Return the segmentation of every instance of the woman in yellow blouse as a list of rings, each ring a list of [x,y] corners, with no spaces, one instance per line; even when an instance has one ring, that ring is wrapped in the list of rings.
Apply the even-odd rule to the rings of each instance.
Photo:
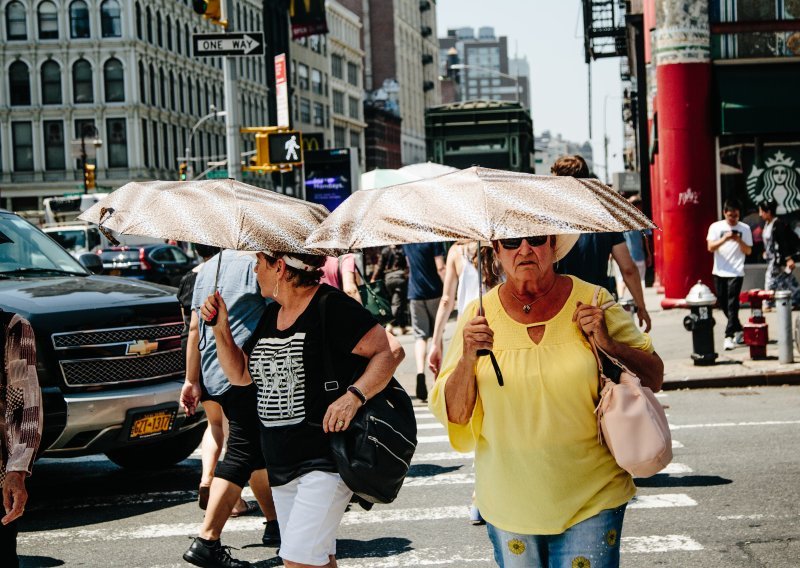
[[[593,335],[599,347],[620,360],[654,391],[661,389],[664,362],[654,353],[650,338],[638,330],[630,316],[618,304],[606,310],[591,305],[595,287],[574,277],[556,274],[553,266],[576,242],[576,234],[498,240],[492,245],[508,279],[483,297],[485,317],[478,314],[477,302],[473,302],[462,316],[430,398],[430,408],[447,429],[452,446],[461,452],[475,451],[477,505],[486,521],[497,564],[503,568],[544,566],[572,568],[605,568],[618,566],[620,534],[626,504],[636,493],[631,476],[619,467],[605,445],[599,445],[595,409],[598,399],[598,370],[584,333]],[[488,357],[477,357],[479,349],[493,349],[503,376],[502,386]],[[599,306],[612,299],[607,291],[601,290]]]

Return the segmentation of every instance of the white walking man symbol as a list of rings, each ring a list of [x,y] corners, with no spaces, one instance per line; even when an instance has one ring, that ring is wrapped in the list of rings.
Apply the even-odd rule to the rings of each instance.
[[[292,135],[290,139],[285,143],[286,157],[284,158],[288,161],[291,160],[295,161],[299,161],[299,157],[296,151],[300,149],[300,145],[297,143],[296,136]]]

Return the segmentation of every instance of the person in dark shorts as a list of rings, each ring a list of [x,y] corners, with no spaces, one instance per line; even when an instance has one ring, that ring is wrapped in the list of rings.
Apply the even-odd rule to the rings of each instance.
[[[396,334],[404,334],[410,331],[408,319],[408,300],[407,296],[408,284],[408,267],[405,255],[401,246],[397,245],[390,245],[382,249],[377,265],[371,279],[372,283],[382,278],[391,297],[391,308],[394,319],[392,324],[386,326],[387,330]]]
[[[408,294],[413,332],[415,337],[415,360],[417,371],[416,397],[422,401],[427,401],[427,390],[425,372],[429,341],[433,336],[436,315],[443,291],[443,284],[446,267],[445,262],[445,251],[442,243],[421,243],[403,245],[409,269],[409,277]]]
[[[219,406],[228,420],[229,432],[225,457],[213,469],[213,479],[201,483],[199,490],[201,508],[206,508],[206,514],[199,534],[182,558],[196,566],[235,568],[247,567],[249,563],[232,558],[226,547],[221,546],[220,535],[227,520],[237,505],[242,503],[241,492],[248,481],[267,521],[262,541],[266,545],[280,545],[280,534],[259,438],[259,427],[256,409],[256,390],[251,386],[235,386],[230,383],[219,363],[214,334],[198,316],[198,308],[207,295],[214,292],[217,266],[220,261],[220,254],[206,262],[198,274],[195,285],[187,350],[186,380],[181,393],[181,403],[188,415],[193,413],[199,401],[210,407]],[[224,255],[215,288],[229,300],[231,307],[230,327],[236,342],[242,345],[251,336],[266,306],[252,270],[255,263],[255,255],[230,251]]]

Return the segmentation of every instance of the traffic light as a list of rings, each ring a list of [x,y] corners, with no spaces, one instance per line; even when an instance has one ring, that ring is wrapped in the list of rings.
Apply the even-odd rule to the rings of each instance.
[[[84,164],[84,186],[86,191],[96,188],[96,178],[95,174],[96,166],[93,164]]]
[[[220,0],[192,0],[192,5],[194,12],[210,20],[214,24],[226,27],[228,23],[221,20],[221,15]]]
[[[186,181],[187,179],[187,164],[186,162],[182,162],[179,166],[179,177],[180,181]]]

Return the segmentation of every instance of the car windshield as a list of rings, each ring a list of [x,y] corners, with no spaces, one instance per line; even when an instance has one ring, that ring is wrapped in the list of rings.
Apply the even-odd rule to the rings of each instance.
[[[87,250],[86,239],[86,232],[83,230],[60,230],[58,231],[48,231],[47,234],[57,241],[61,246],[68,250]]]
[[[6,213],[0,213],[0,274],[17,276],[34,275],[38,277],[63,274],[88,275],[88,271],[60,246],[32,225],[17,215]]]

